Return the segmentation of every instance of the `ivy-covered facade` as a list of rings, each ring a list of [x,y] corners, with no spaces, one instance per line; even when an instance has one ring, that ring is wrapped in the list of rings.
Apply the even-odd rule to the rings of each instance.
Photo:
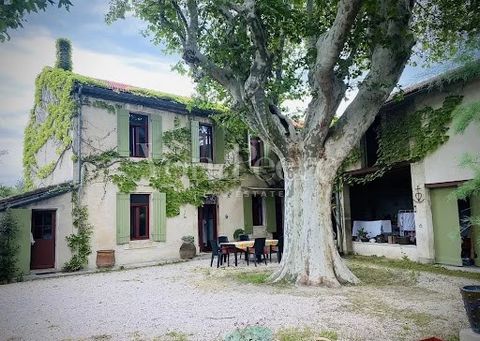
[[[61,184],[69,184],[72,190],[44,199],[40,198],[33,203],[16,204],[12,207],[30,218],[21,220],[22,244],[31,245],[31,250],[24,246],[21,260],[30,259],[30,266],[23,265],[21,271],[49,269],[71,271],[96,267],[97,250],[114,250],[116,266],[159,261],[170,258],[178,258],[182,237],[193,235],[198,251],[210,251],[211,241],[222,234],[233,240],[235,230],[241,229],[253,236],[272,236],[277,234],[277,218],[282,206],[281,181],[266,167],[251,167],[248,130],[241,122],[230,119],[223,108],[190,99],[132,87],[124,84],[88,78],[71,72],[71,64],[68,69],[46,67],[37,78],[34,105],[25,131],[23,160],[25,183],[30,193]],[[266,175],[268,181],[264,181],[260,175]]]
[[[415,261],[456,265],[480,265],[480,227],[469,223],[469,217],[480,214],[480,197],[470,196],[465,200],[458,200],[455,194],[460,185],[474,178],[474,171],[461,166],[464,154],[476,155],[480,149],[480,133],[474,122],[461,134],[456,134],[451,123],[461,111],[480,101],[479,63],[474,68],[470,66],[462,70],[448,73],[405,90],[400,96],[395,96],[385,104],[377,118],[362,139],[357,149],[353,151],[338,179],[337,211],[336,220],[340,245],[346,252],[395,258],[406,257]]]

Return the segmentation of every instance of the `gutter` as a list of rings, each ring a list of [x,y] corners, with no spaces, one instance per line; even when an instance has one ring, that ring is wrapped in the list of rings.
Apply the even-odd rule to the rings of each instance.
[[[77,116],[77,142],[78,140],[77,157],[78,177],[77,181],[78,185],[78,188],[81,189],[82,185],[82,155],[81,151],[82,143],[81,139],[82,137],[82,97],[83,85],[80,85],[78,90],[78,94],[79,108]]]

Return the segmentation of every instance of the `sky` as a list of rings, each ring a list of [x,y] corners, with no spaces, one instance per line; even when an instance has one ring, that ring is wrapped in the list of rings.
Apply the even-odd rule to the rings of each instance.
[[[60,37],[69,38],[72,42],[73,72],[101,79],[110,80],[179,95],[189,96],[193,94],[194,88],[193,81],[186,76],[182,76],[170,69],[178,60],[178,56],[165,55],[160,47],[156,46],[139,33],[146,26],[137,19],[130,17],[110,25],[105,24],[104,15],[108,9],[108,0],[76,0],[69,11],[52,6],[45,11],[27,16],[23,28],[9,32],[11,40],[0,44],[0,150],[6,150],[7,154],[0,157],[0,185],[14,185],[22,178],[22,164],[23,134],[33,102],[35,77],[39,74],[44,66],[53,66],[55,59],[55,40]],[[426,78],[436,71],[407,67],[402,77],[401,83],[407,85]],[[298,102],[291,105],[297,107],[303,104]]]

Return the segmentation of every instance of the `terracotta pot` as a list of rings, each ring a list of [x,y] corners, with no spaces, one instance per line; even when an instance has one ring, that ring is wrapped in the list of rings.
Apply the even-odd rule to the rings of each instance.
[[[97,250],[97,254],[96,263],[97,268],[109,268],[114,266],[115,264],[115,250]]]
[[[471,327],[474,332],[480,334],[480,286],[471,285],[473,286],[465,286],[460,289],[462,296],[467,316]]]
[[[183,243],[181,246],[179,251],[181,260],[182,259],[192,259],[196,254],[196,248],[194,244],[190,243]]]

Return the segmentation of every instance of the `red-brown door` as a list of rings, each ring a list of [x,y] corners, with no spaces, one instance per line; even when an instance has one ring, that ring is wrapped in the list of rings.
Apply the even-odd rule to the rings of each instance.
[[[30,265],[31,269],[43,269],[54,268],[55,264],[55,210],[32,210],[32,232],[34,243],[31,248],[31,263]]]

